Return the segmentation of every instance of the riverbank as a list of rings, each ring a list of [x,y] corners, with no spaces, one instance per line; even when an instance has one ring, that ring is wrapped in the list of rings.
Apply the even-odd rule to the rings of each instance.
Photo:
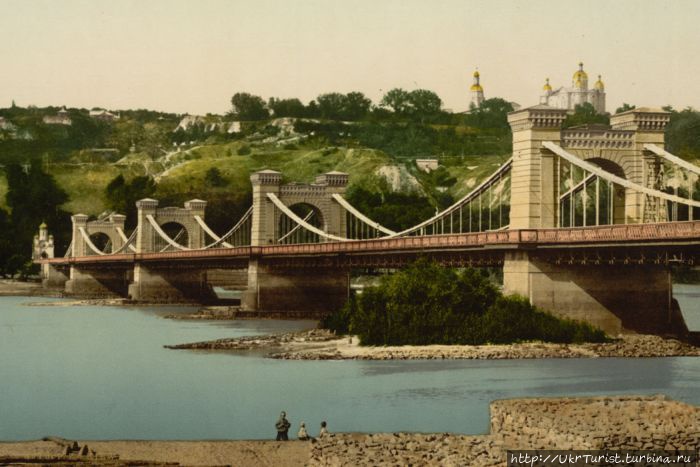
[[[40,282],[20,281],[5,279],[0,279],[0,296],[25,296],[48,297],[62,297],[62,292],[55,290],[45,289]]]
[[[428,359],[519,359],[552,358],[653,357],[700,356],[700,348],[675,340],[652,335],[641,335],[633,334],[623,335],[611,342],[605,343],[559,344],[535,342],[504,345],[481,345],[477,346],[463,345],[394,346],[378,347],[360,345],[357,337],[339,337],[326,330],[315,329],[293,333],[225,339],[164,346],[171,349],[208,350],[234,351],[239,350],[258,350],[266,352],[270,358],[293,360],[405,360]]]
[[[296,466],[444,465],[505,466],[507,449],[532,449],[689,450],[696,451],[700,444],[700,408],[668,399],[663,396],[612,396],[614,397],[516,399],[495,401],[490,404],[490,434],[479,435],[395,433],[373,434],[347,433],[332,434],[312,442],[236,441],[77,441],[78,452],[65,454],[70,442],[55,438],[31,442],[0,443],[0,463],[35,463],[73,465],[224,465],[247,466],[273,465]]]

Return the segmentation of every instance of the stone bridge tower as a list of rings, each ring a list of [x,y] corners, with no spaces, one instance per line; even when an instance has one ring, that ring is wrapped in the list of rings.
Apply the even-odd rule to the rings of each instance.
[[[111,245],[111,251],[116,251],[123,247],[124,241],[118,231],[124,232],[125,216],[120,214],[112,214],[106,219],[92,221],[88,221],[88,216],[84,214],[76,214],[71,217],[72,223],[72,239],[71,256],[75,257],[92,255],[97,254],[90,249],[80,230],[83,229],[89,237],[98,234],[102,234],[109,238]]]
[[[248,310],[275,311],[316,311],[323,312],[333,310],[343,305],[347,299],[349,287],[349,272],[332,268],[297,268],[276,264],[274,260],[251,255],[248,268],[248,287],[242,297],[242,308]],[[321,216],[321,229],[331,235],[346,237],[346,214],[344,208],[333,198],[333,194],[344,194],[348,181],[348,175],[340,172],[331,172],[318,176],[313,184],[292,184],[282,185],[282,173],[271,170],[264,170],[251,175],[253,198],[251,245],[261,247],[275,245],[279,237],[279,227],[282,213],[266,195],[275,194],[288,208],[301,203],[312,206]]]
[[[187,244],[182,246],[192,249],[202,248],[205,244],[206,238],[205,233],[197,221],[195,215],[203,220],[205,215],[206,201],[196,199],[185,202],[184,208],[172,207],[158,208],[159,201],[147,198],[136,202],[137,210],[137,227],[136,248],[137,252],[142,253],[156,252],[156,246],[158,234],[148,219],[148,215],[152,217],[158,225],[162,226],[169,223],[180,224],[187,234]]]
[[[568,152],[626,180],[652,188],[658,175],[659,163],[657,157],[643,150],[645,144],[664,145],[664,130],[669,118],[668,112],[657,109],[641,108],[611,116],[611,126],[592,125],[562,129],[567,110],[540,105],[510,113],[508,117],[513,133],[513,152],[510,229],[533,229],[567,227],[562,216],[560,197],[566,189],[560,182],[562,159],[544,147],[543,142],[550,141]],[[532,304],[569,318],[587,321],[614,335],[625,328],[648,332],[665,332],[671,325],[671,289],[669,271],[661,265],[636,266],[563,264],[536,250],[506,251],[504,265],[504,291],[528,297]],[[659,211],[659,205],[654,206],[647,197],[631,189],[614,187],[612,223],[642,223]],[[643,288],[645,293],[637,293]]]
[[[297,204],[308,204],[318,211],[322,219],[321,229],[329,234],[342,237],[346,236],[346,221],[345,210],[332,198],[333,194],[344,194],[348,181],[348,175],[340,172],[331,172],[318,176],[313,184],[292,184],[282,185],[282,173],[272,170],[262,170],[251,175],[253,195],[253,203],[251,245],[256,246],[263,246],[277,243],[279,236],[279,220],[284,214],[277,209],[266,195],[273,192],[288,208]]]

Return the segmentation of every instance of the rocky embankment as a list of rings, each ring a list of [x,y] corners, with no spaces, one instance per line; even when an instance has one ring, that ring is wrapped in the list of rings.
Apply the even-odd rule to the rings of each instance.
[[[364,360],[456,359],[513,359],[560,358],[637,357],[700,356],[700,348],[674,340],[651,335],[624,335],[614,341],[605,343],[565,344],[539,343],[524,343],[505,345],[482,345],[478,346],[460,345],[392,346],[383,347],[360,346],[357,337],[339,337],[326,330],[314,330],[284,334],[226,339],[166,346],[171,349],[230,350],[263,350],[268,352],[271,358],[295,360],[341,360],[345,359]]]
[[[507,450],[679,450],[696,452],[700,444],[700,408],[668,399],[663,396],[614,396],[608,397],[498,400],[490,404],[490,433],[485,435],[390,433],[376,434],[339,433],[322,437],[312,442],[236,441],[82,441],[76,443],[58,438],[46,438],[42,441],[24,442],[0,442],[0,464],[89,465],[105,466],[128,465],[213,465],[257,466],[262,465],[311,466],[351,466],[366,467],[379,465],[446,466],[507,466]]]
[[[172,349],[209,350],[255,350],[260,349],[267,350],[271,352],[285,348],[293,347],[297,345],[301,345],[305,348],[313,348],[314,345],[321,344],[337,339],[337,337],[326,330],[315,329],[301,332],[234,338],[226,338],[208,341],[174,345],[166,345],[165,348]]]
[[[506,466],[507,450],[571,450],[576,449],[607,450],[687,450],[696,452],[700,444],[700,408],[667,399],[663,396],[616,396],[611,397],[536,399],[519,399],[495,401],[490,405],[491,417],[490,435],[464,436],[445,434],[337,434],[321,439],[312,447],[309,465],[321,466],[430,465]]]
[[[193,313],[178,313],[166,315],[164,318],[178,320],[222,320],[245,319],[261,319],[310,320],[319,320],[323,317],[321,313],[317,312],[273,312],[269,311],[265,312],[249,311],[241,310],[239,306],[209,306],[201,308]]]

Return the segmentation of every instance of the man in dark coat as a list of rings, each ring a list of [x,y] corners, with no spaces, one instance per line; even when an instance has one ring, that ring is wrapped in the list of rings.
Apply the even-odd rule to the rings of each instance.
[[[275,425],[277,432],[277,436],[276,441],[288,441],[288,431],[292,424],[286,419],[286,412],[282,411],[279,418]]]

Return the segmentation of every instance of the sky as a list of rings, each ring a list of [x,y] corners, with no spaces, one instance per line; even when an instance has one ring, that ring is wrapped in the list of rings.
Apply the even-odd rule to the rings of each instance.
[[[457,111],[468,109],[473,70],[479,69],[486,97],[501,97],[525,106],[538,104],[545,78],[549,77],[553,86],[571,86],[571,76],[582,60],[591,87],[600,73],[605,84],[609,112],[625,102],[641,106],[700,107],[700,2],[696,0],[522,0],[123,0],[0,0],[0,106],[55,105],[117,109],[144,108],[180,113],[223,113],[229,110],[231,95],[243,91],[264,97],[299,98],[306,103],[321,93],[361,91],[377,104],[385,92],[395,87],[431,89],[441,97],[445,107]]]

